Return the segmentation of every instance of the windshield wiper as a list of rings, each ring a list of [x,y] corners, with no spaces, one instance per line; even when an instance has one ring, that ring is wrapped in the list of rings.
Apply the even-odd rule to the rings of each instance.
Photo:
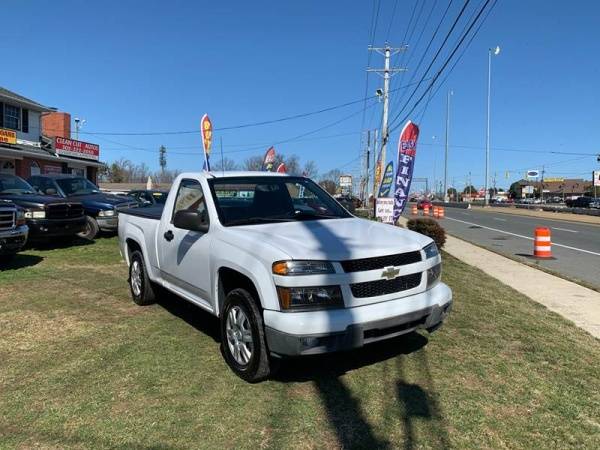
[[[265,217],[251,217],[249,218],[244,218],[240,219],[232,220],[226,223],[227,226],[234,225],[238,225],[253,224],[262,223],[283,222],[288,222],[294,220],[290,218],[279,218],[271,217],[273,218]]]
[[[322,214],[304,211],[296,211],[294,215],[294,219],[296,220],[311,219],[330,219],[339,218],[339,216]]]

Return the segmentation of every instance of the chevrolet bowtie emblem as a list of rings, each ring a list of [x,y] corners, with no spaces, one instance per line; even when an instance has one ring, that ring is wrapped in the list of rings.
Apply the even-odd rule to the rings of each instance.
[[[386,280],[391,280],[397,277],[400,273],[400,269],[392,267],[386,267],[384,271],[381,273],[382,277],[388,279]]]

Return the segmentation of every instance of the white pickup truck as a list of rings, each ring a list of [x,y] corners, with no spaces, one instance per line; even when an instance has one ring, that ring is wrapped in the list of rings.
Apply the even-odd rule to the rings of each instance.
[[[452,291],[440,281],[441,258],[431,238],[404,229],[354,217],[313,181],[307,178],[260,172],[183,173],[174,182],[164,207],[137,208],[121,213],[119,220],[120,250],[129,266],[129,282],[133,300],[140,305],[153,303],[161,288],[165,288],[220,318],[222,354],[233,371],[247,381],[254,382],[268,377],[277,359],[287,356],[315,354],[355,348],[422,328],[433,332],[449,314],[452,302]]]

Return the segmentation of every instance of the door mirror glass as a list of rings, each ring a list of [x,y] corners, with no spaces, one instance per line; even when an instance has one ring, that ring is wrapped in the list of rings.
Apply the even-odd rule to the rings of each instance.
[[[177,228],[205,233],[209,231],[209,222],[206,210],[201,211],[189,210],[181,210],[176,212],[173,221],[173,225]]]

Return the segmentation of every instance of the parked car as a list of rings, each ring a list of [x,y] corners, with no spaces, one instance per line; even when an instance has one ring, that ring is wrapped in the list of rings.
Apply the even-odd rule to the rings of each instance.
[[[433,205],[431,201],[428,199],[420,199],[417,203],[417,208],[420,209],[424,209],[424,207],[431,209]]]
[[[594,199],[590,202],[588,206],[589,208],[600,209],[600,198],[598,199]]]
[[[160,205],[164,205],[166,201],[168,195],[168,191],[158,190],[133,190],[129,192],[126,195],[134,199],[142,206]]]
[[[86,178],[70,175],[38,175],[32,177],[28,180],[39,192],[71,201],[81,202],[85,212],[85,226],[79,237],[92,241],[100,231],[116,232],[118,225],[118,212],[123,209],[137,207],[138,203],[129,197],[112,195],[100,191],[98,187]]]
[[[592,197],[582,196],[575,199],[569,199],[565,202],[567,207],[578,208],[588,208],[590,204],[594,199]]]
[[[14,175],[0,174],[0,199],[9,200],[17,206],[24,209],[24,215],[29,231],[29,239],[33,241],[46,240],[51,237],[73,237],[84,229],[86,221],[82,204],[74,201],[59,199],[51,196],[39,194],[33,187],[20,177]]]
[[[220,319],[222,353],[228,365],[240,377],[251,382],[262,380],[270,374],[273,360],[286,356],[309,355],[356,348],[422,328],[434,332],[451,311],[452,292],[441,280],[441,258],[435,243],[428,237],[402,228],[353,217],[325,191],[308,178],[252,172],[183,173],[175,180],[164,207],[138,208],[122,212],[119,221],[119,248],[129,267],[129,283],[133,301],[142,306],[155,302],[158,286],[177,294]]]
[[[5,200],[0,200],[0,261],[5,261],[20,251],[27,241],[28,233],[28,228],[26,224],[24,210],[18,207],[12,202]]]

